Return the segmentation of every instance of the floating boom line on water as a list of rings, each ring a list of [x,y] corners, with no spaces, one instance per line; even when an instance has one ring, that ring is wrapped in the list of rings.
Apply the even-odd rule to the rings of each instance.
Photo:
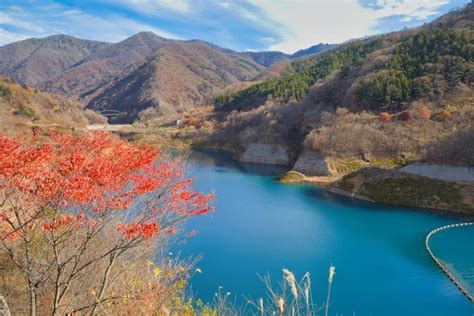
[[[454,228],[469,226],[473,226],[474,222],[467,222],[465,223],[453,224],[440,227],[430,231],[426,237],[425,241],[425,245],[428,252],[432,258],[437,264],[446,274],[456,286],[470,301],[474,303],[474,297],[449,270],[442,260],[438,259],[434,254],[429,244],[431,237],[435,234],[441,231]]]

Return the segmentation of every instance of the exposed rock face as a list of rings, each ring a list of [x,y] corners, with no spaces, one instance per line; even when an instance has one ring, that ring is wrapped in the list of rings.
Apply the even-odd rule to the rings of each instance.
[[[466,166],[455,166],[441,165],[422,163],[417,162],[404,167],[399,170],[408,173],[414,174],[447,181],[459,181],[474,182],[474,167]]]
[[[319,151],[315,151],[305,150],[298,158],[293,168],[294,171],[300,172],[308,176],[327,176],[331,175],[328,164],[323,156]]]
[[[239,160],[242,162],[259,163],[264,164],[281,165],[288,166],[290,163],[288,154],[286,150],[282,145],[278,144],[250,143],[244,153]]]

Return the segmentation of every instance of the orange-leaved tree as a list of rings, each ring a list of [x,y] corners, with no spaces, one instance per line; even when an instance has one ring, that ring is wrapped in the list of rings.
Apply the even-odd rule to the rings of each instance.
[[[0,136],[0,242],[4,251],[24,277],[29,298],[29,314],[37,314],[38,295],[47,298],[41,313],[53,314],[80,313],[94,314],[106,303],[110,305],[121,297],[108,290],[112,283],[111,274],[119,259],[133,260],[133,250],[146,245],[151,245],[174,232],[182,221],[192,216],[205,214],[212,210],[213,194],[202,194],[192,190],[192,179],[186,178],[184,165],[181,161],[162,158],[157,152],[149,148],[136,146],[105,133],[91,133],[82,135],[66,135],[52,134],[48,143],[40,145],[31,140]]]

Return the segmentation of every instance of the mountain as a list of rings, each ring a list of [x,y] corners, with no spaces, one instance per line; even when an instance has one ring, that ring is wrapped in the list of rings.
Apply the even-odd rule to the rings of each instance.
[[[0,47],[0,74],[8,76],[19,82],[47,92],[75,99],[91,109],[119,114],[111,117],[111,122],[133,122],[141,110],[150,107],[157,108],[157,115],[177,113],[194,107],[211,103],[216,95],[252,80],[275,76],[282,66],[276,66],[264,72],[266,68],[296,57],[312,54],[328,49],[331,45],[319,44],[291,55],[278,52],[248,52],[240,53],[198,40],[181,41],[162,38],[151,32],[141,32],[117,43],[109,43],[84,40],[65,35],[56,35],[43,38],[33,38]]]
[[[323,52],[329,49],[336,47],[338,45],[321,43],[312,46],[306,49],[299,50],[293,54],[286,54],[281,52],[275,51],[249,52],[245,52],[245,54],[252,58],[255,62],[263,66],[268,67],[274,64],[283,60],[291,60]]]
[[[160,37],[151,32],[141,32],[130,37],[123,41],[113,44],[104,45],[87,56],[79,62],[56,76],[48,78],[37,85],[40,89],[47,91],[56,93],[67,96],[76,96],[87,101],[90,94],[99,87],[118,76],[124,76],[137,68],[155,54],[157,50],[172,41]]]
[[[265,103],[269,95],[275,101],[281,104],[292,102],[313,102],[327,108],[341,106],[357,109],[384,110],[391,109],[395,110],[403,108],[403,103],[412,101],[422,97],[438,97],[456,88],[458,84],[468,83],[468,88],[472,80],[473,36],[474,21],[473,16],[474,4],[470,4],[463,10],[450,13],[422,27],[349,42],[316,55],[297,59],[281,68],[277,78],[273,77],[263,80],[256,81],[254,85],[232,94],[224,94],[215,99],[217,107],[223,111],[255,108]],[[307,100],[308,95],[313,100]]]
[[[245,52],[245,54],[251,58],[257,63],[263,66],[268,67],[275,63],[279,62],[279,61],[287,59],[291,59],[291,55],[276,51],[271,51],[267,52]]]
[[[91,109],[119,111],[124,115],[112,117],[111,121],[120,122],[130,122],[137,118],[137,114],[143,109],[152,106],[158,108],[159,113],[175,113],[191,107],[207,104],[228,86],[251,80],[261,73],[266,67],[256,63],[250,55],[222,48],[199,40],[181,41],[165,39],[150,32],[141,32],[117,43],[107,43],[83,40],[64,35],[57,35],[39,39],[30,39],[0,47],[0,73],[8,76],[20,82],[48,92],[76,99]]]
[[[226,86],[251,79],[261,72],[262,67],[238,53],[232,52],[226,52],[204,42],[175,42],[161,49],[153,58],[125,77],[116,79],[109,83],[108,87],[90,101],[87,107],[98,111],[115,110],[128,113],[115,120],[123,122],[131,122],[136,119],[138,112],[148,107],[155,107],[163,114],[170,114],[187,110],[197,105],[203,105],[211,103],[214,96]]]
[[[312,46],[306,49],[299,50],[290,56],[293,60],[294,59],[314,54],[322,52],[335,47],[338,45],[320,43]]]
[[[332,162],[337,170],[351,170],[354,165],[363,166],[369,159],[392,167],[408,159],[436,161],[458,164],[472,164],[474,160],[472,150],[468,149],[474,136],[472,129],[474,115],[474,3],[447,14],[421,27],[350,41],[318,54],[274,64],[268,68],[250,85],[239,91],[228,92],[217,97],[214,104],[218,113],[220,129],[212,136],[210,143],[242,151],[252,143],[278,144],[288,151],[292,163],[304,152],[319,151]]]
[[[35,86],[44,81],[55,77],[82,61],[93,53],[109,45],[106,43],[79,39],[71,36],[63,35],[55,35],[43,38],[33,38],[17,42],[0,47],[0,73],[10,77],[24,84]]]

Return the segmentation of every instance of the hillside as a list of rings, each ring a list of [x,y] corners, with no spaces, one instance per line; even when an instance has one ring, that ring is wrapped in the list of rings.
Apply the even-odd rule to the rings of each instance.
[[[223,94],[214,100],[219,123],[211,143],[219,142],[239,155],[252,143],[280,144],[288,153],[288,165],[293,165],[303,152],[321,152],[331,165],[333,173],[344,173],[361,167],[369,161],[374,164],[392,167],[414,160],[424,160],[458,164],[472,164],[474,160],[473,151],[468,149],[473,140],[474,104],[473,88],[474,76],[474,5],[470,4],[462,10],[450,13],[422,27],[349,42],[317,55],[298,59],[285,64],[262,80],[242,90],[232,93]]]
[[[36,89],[19,84],[9,78],[0,76],[0,133],[15,135],[23,134],[29,136],[47,134],[50,130],[69,131],[80,130],[93,123],[106,123],[105,118],[90,110],[84,110],[82,106],[76,102],[42,92]]]
[[[0,47],[0,73],[14,79],[19,82],[31,86],[36,86],[45,81],[54,78],[83,60],[100,49],[110,45],[106,43],[79,39],[71,36],[63,35],[55,35],[39,39],[35,38],[29,39],[17,42]]]
[[[164,39],[150,32],[141,32],[123,41],[117,43],[105,45],[92,53],[85,58],[79,63],[67,69],[55,77],[51,77],[44,81],[38,84],[38,88],[47,91],[67,96],[75,96],[87,103],[94,94],[96,90],[111,80],[117,77],[123,77],[133,71],[153,56],[158,49],[169,43],[169,40]]]
[[[251,52],[246,52],[245,54],[252,58],[255,62],[263,66],[268,67],[274,64],[283,60],[292,60],[307,56],[312,55],[323,52],[332,48],[336,47],[338,45],[320,43],[312,46],[308,48],[299,50],[292,54],[286,54],[281,52],[275,51]]]
[[[133,122],[137,117],[139,112],[149,107],[157,108],[157,115],[163,114],[167,115],[188,110],[197,105],[204,105],[212,103],[213,97],[230,85],[250,80],[262,71],[263,67],[242,55],[234,52],[226,52],[204,42],[175,42],[162,48],[153,58],[125,77],[118,77],[107,84],[106,88],[88,103],[87,107],[97,111],[116,110],[128,113],[110,121]]]
[[[156,115],[175,113],[197,106],[209,104],[215,96],[236,85],[243,84],[254,79],[268,67],[275,63],[296,57],[279,52],[240,53],[197,40],[181,41],[162,38],[151,32],[141,32],[117,43],[107,43],[84,40],[64,35],[60,35],[25,40],[0,47],[0,73],[40,90],[72,98],[94,110],[112,110],[112,113],[122,113],[111,117],[111,122],[133,122],[141,110],[150,107],[157,108]],[[332,46],[320,44],[306,50],[298,52],[298,56],[317,53]]]

